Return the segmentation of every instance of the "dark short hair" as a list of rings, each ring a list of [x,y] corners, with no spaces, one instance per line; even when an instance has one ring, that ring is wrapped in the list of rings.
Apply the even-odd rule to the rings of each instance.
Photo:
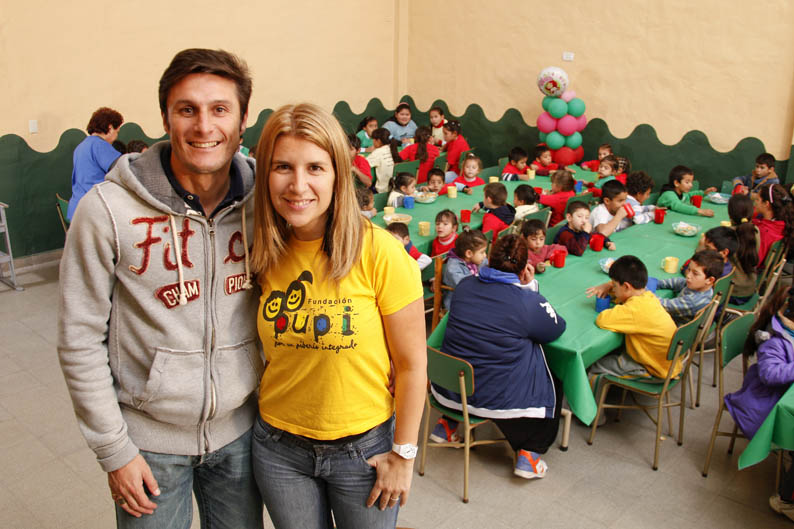
[[[597,150],[606,149],[608,149],[610,153],[613,153],[613,149],[610,143],[605,143],[600,145],[599,146]]]
[[[717,226],[705,232],[705,238],[713,244],[719,252],[728,249],[730,257],[736,254],[739,245],[738,238],[736,231],[728,227],[722,226]]]
[[[86,129],[89,135],[94,133],[107,134],[110,130],[111,126],[114,128],[119,128],[123,122],[123,116],[117,111],[107,107],[101,107],[92,114]]]
[[[444,180],[445,174],[443,170],[439,168],[434,167],[427,171],[427,180],[429,181],[432,175],[433,176],[437,176],[441,177],[442,181]]]
[[[566,169],[559,169],[552,173],[551,178],[551,183],[557,183],[562,191],[573,191],[576,183],[572,172]]]
[[[768,153],[763,153],[756,157],[755,162],[757,164],[762,164],[766,165],[771,168],[775,168],[775,158],[772,154]]]
[[[356,134],[350,133],[347,136],[351,148],[356,149],[357,152],[361,147],[361,140]]]
[[[485,246],[488,244],[488,240],[480,230],[471,230],[464,226],[463,232],[457,236],[455,243],[455,252],[459,257],[464,258],[466,250],[470,250],[473,252],[480,248]]]
[[[550,151],[550,148],[545,144],[540,144],[535,146],[533,153],[535,159],[539,159],[542,154],[547,151]]]
[[[525,267],[528,259],[528,245],[525,239],[519,235],[511,234],[499,238],[494,242],[489,259],[489,266],[494,269],[509,273],[520,274]]]
[[[510,150],[508,157],[511,162],[515,162],[528,158],[528,154],[523,148],[516,146]]]
[[[452,210],[448,209],[444,209],[437,214],[435,218],[435,224],[443,220],[446,220],[452,223],[454,226],[458,226],[458,219],[456,215]]]
[[[127,153],[134,153],[132,152],[138,153],[143,152],[143,150],[148,148],[148,145],[144,141],[140,140],[132,140],[127,143],[126,147]]]
[[[685,175],[690,174],[694,175],[693,170],[686,166],[682,165],[677,165],[671,169],[670,174],[669,172],[668,183],[673,186],[675,182],[680,182]]]
[[[616,180],[611,180],[604,183],[601,189],[602,193],[601,198],[603,203],[603,199],[613,199],[622,193],[626,193],[627,191],[626,186],[618,180],[614,179]]]
[[[112,144],[113,148],[117,150],[118,152],[122,154],[126,154],[127,152],[126,144],[118,139],[112,142]]]
[[[363,208],[368,205],[370,201],[373,197],[373,193],[371,189],[367,187],[359,187],[355,190],[357,202],[361,208]]]
[[[704,273],[707,278],[714,278],[715,280],[721,277],[724,269],[724,262],[722,256],[714,250],[702,250],[695,253],[691,259],[691,262],[696,263],[704,269]]]
[[[586,203],[579,200],[577,200],[570,203],[566,209],[566,214],[573,215],[574,212],[581,209],[585,209],[590,211],[590,209]]]
[[[602,164],[608,164],[613,171],[617,171],[619,165],[617,157],[612,154],[606,156],[599,161],[599,165]]]
[[[644,288],[647,284],[648,280],[648,274],[647,269],[641,260],[635,256],[631,255],[626,255],[619,258],[613,262],[609,270],[609,277],[620,284],[627,283],[636,289]]]
[[[545,236],[547,229],[545,223],[538,219],[527,219],[522,222],[521,227],[521,235],[524,237],[528,237],[535,234],[539,232],[543,233]]]
[[[522,201],[524,204],[529,205],[536,203],[539,197],[533,187],[525,184],[521,184],[514,189],[514,193],[515,197]]]
[[[158,95],[161,113],[167,118],[167,101],[171,88],[190,74],[206,73],[215,75],[233,81],[236,86],[241,118],[246,114],[252,90],[252,81],[247,64],[237,56],[226,51],[195,48],[179,51],[174,57],[160,78]]]
[[[392,222],[386,226],[386,230],[397,235],[402,238],[403,237],[409,237],[409,230],[407,224],[399,222]]]
[[[484,196],[485,196],[491,199],[495,206],[501,206],[505,204],[507,200],[507,190],[503,183],[497,182],[492,182],[485,185],[483,190]]]
[[[435,111],[436,112],[440,114],[443,118],[445,115],[445,114],[442,108],[438,106],[434,106],[429,109],[428,114]]]
[[[644,171],[636,171],[628,174],[626,181],[626,188],[629,195],[637,197],[637,195],[653,189],[654,185],[653,178]]]

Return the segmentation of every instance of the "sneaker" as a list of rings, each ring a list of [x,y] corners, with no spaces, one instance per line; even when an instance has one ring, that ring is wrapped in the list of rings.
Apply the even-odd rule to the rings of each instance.
[[[514,471],[515,475],[528,479],[542,478],[544,477],[548,467],[546,463],[541,459],[539,454],[522,449],[518,453],[517,462]]]
[[[770,497],[769,502],[770,506],[774,511],[787,517],[794,522],[794,503],[783,501],[778,494],[775,495]]]
[[[442,417],[437,422],[429,437],[432,441],[437,443],[460,442],[460,438],[456,432],[457,426],[457,422]]]

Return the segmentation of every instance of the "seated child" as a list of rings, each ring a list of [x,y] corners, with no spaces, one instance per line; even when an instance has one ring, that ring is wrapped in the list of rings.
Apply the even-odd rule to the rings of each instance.
[[[628,174],[626,182],[627,196],[626,203],[630,205],[634,212],[634,216],[630,218],[626,217],[622,219],[619,226],[616,231],[620,231],[634,224],[643,224],[651,222],[654,220],[656,205],[642,205],[650,196],[652,192],[654,184],[653,180],[645,171],[638,171]]]
[[[522,222],[521,227],[521,236],[524,237],[528,245],[528,262],[534,266],[536,273],[543,273],[547,266],[548,262],[555,251],[562,250],[567,254],[569,252],[565,246],[558,244],[545,245],[546,233],[546,227],[544,223],[538,219],[530,219]]]
[[[364,187],[367,188],[371,187],[372,183],[371,168],[369,163],[365,157],[359,154],[361,143],[359,137],[353,134],[349,134],[348,138],[350,146],[350,153],[352,161],[352,173],[355,179],[356,188]]]
[[[394,207],[402,207],[405,196],[414,196],[416,188],[416,179],[411,173],[405,172],[401,172],[392,178],[389,184],[390,193],[387,200],[387,205]]]
[[[758,354],[757,362],[750,366],[744,378],[741,389],[724,397],[726,408],[743,434],[749,439],[753,437],[774,406],[794,381],[794,320],[794,292],[787,286],[779,286],[765,303],[752,327],[745,343],[744,354],[750,357],[754,352]]]
[[[412,243],[410,239],[409,230],[406,224],[399,222],[392,222],[386,226],[386,230],[388,231],[403,244],[406,250],[418,263],[420,270],[422,270],[432,263],[432,259],[428,256],[420,252]]]
[[[557,164],[552,162],[552,155],[548,146],[542,143],[536,146],[534,150],[534,161],[530,164],[530,168],[536,171],[536,175],[547,175],[560,168]]]
[[[692,196],[716,191],[716,188],[712,187],[708,188],[704,191],[699,190],[693,191],[691,189],[693,184],[694,176],[693,171],[689,168],[683,165],[679,165],[672,168],[669,174],[668,183],[664,184],[661,189],[661,194],[657,201],[657,207],[665,207],[677,212],[692,215],[698,215],[712,217],[714,216],[714,211],[710,209],[698,208],[690,203]]]
[[[759,216],[752,219],[753,224],[758,228],[760,243],[758,255],[759,267],[763,266],[768,252],[775,242],[782,240],[784,244],[790,248],[794,248],[794,208],[791,197],[784,187],[778,184],[762,185],[754,198],[755,210]]]
[[[578,200],[571,203],[568,207],[566,215],[567,224],[560,229],[555,236],[553,242],[564,246],[571,255],[581,256],[587,248],[591,237],[592,227],[590,220],[591,213],[586,203]],[[615,250],[615,244],[605,236],[604,245],[608,250]]]
[[[370,188],[359,187],[355,189],[357,201],[360,207],[361,213],[363,215],[370,220],[376,216],[377,211],[374,207],[374,195]]]
[[[614,153],[610,144],[605,143],[599,146],[597,152],[597,159],[583,162],[579,165],[584,168],[592,172],[598,172],[601,160],[605,157]]]
[[[628,194],[625,186],[617,180],[612,180],[605,183],[602,189],[602,194],[600,199],[601,203],[593,209],[590,215],[590,220],[594,230],[607,237],[621,228],[621,221],[629,215],[624,205],[626,203]]]
[[[608,155],[600,161],[598,172],[598,179],[595,183],[595,187],[601,189],[605,183],[616,179],[616,175],[618,172],[618,162],[616,157],[612,155]]]
[[[494,238],[498,237],[499,233],[510,225],[513,221],[515,217],[515,208],[507,202],[507,191],[504,185],[498,182],[492,182],[484,186],[484,200],[475,205],[471,210],[475,212],[481,209],[485,211],[482,228],[483,233],[494,232]]]
[[[552,214],[549,223],[549,227],[553,226],[562,221],[565,215],[565,210],[568,199],[575,196],[574,188],[575,182],[572,172],[563,168],[562,170],[556,170],[551,176],[551,194],[547,195],[541,195],[538,200],[542,205],[547,206],[552,208]]]
[[[758,229],[751,221],[754,209],[753,200],[749,195],[735,194],[728,201],[728,214],[731,221],[731,228],[735,231],[737,236],[738,248],[732,261],[734,266],[734,275],[732,279],[734,286],[729,302],[738,305],[745,303],[752,297],[756,290],[758,258],[758,251],[760,244],[760,235]]]
[[[445,182],[450,183],[462,173],[461,154],[471,148],[462,133],[462,127],[460,122],[456,120],[446,121],[442,128],[445,143],[442,150],[447,153],[447,159],[445,177]]]
[[[616,305],[599,313],[595,322],[600,328],[626,334],[624,347],[600,359],[588,369],[591,385],[598,400],[603,375],[649,377],[665,378],[672,364],[667,358],[668,349],[677,326],[654,294],[645,288],[648,280],[647,269],[640,259],[630,254],[619,258],[611,266],[609,272],[610,282],[586,289],[588,296],[606,297],[610,294]],[[681,370],[680,358],[672,373],[675,377]]]
[[[442,108],[436,106],[431,108],[429,111],[429,118],[431,125],[431,129],[432,143],[437,146],[442,146],[444,143],[443,127],[446,122]]]
[[[524,180],[528,180],[527,169],[528,153],[520,147],[515,147],[510,150],[508,157],[509,161],[502,171],[501,179],[507,181]]]
[[[461,174],[456,178],[453,181],[459,191],[462,191],[468,194],[472,194],[472,188],[481,185],[485,185],[485,182],[478,175],[482,169],[482,160],[473,153],[469,153],[462,162],[461,167]]]
[[[691,259],[686,271],[686,278],[676,277],[658,280],[657,289],[669,289],[677,292],[676,297],[671,299],[659,299],[662,305],[670,314],[678,326],[692,320],[696,313],[708,304],[713,296],[712,288],[715,282],[721,275],[724,263],[720,254],[713,250],[702,250],[695,253]]]
[[[443,284],[454,288],[462,279],[471,275],[479,275],[479,266],[487,266],[486,250],[489,241],[480,230],[471,230],[465,227],[457,238],[453,249],[449,250],[442,280]],[[444,308],[448,310],[451,299],[451,291],[444,291]]]
[[[776,184],[780,184],[779,178],[775,171],[775,159],[773,155],[769,153],[761,153],[755,160],[755,167],[751,174],[737,177],[733,179],[734,188],[738,193],[745,194],[752,192],[757,192],[759,187],[763,185]]]
[[[447,252],[453,248],[457,237],[458,221],[457,216],[450,209],[445,209],[438,213],[435,218],[435,225],[437,236],[432,242],[431,253],[431,258]]]
[[[514,191],[514,200],[513,204],[515,208],[515,221],[522,220],[526,215],[537,212],[539,209],[537,202],[539,198],[533,187],[525,184],[523,184],[516,187]]]
[[[374,181],[375,192],[380,193],[388,191],[390,181],[393,175],[394,165],[403,161],[399,155],[398,151],[399,141],[390,139],[391,133],[386,128],[378,128],[372,132],[372,136],[374,149],[366,159],[372,169],[375,169],[375,183]]]
[[[372,134],[378,127],[378,122],[376,118],[372,116],[366,116],[361,121],[358,126],[356,134],[360,141],[360,148],[362,152],[372,152],[375,148],[373,145]]]
[[[404,147],[399,153],[402,160],[407,161],[419,161],[420,163],[416,174],[417,184],[421,184],[427,181],[427,172],[434,167],[434,163],[440,152],[438,148],[431,143],[431,132],[429,128],[425,126],[421,126],[416,129],[414,136],[414,142]]]
[[[438,168],[431,168],[427,174],[427,184],[422,188],[423,190],[437,193],[439,196],[447,193],[447,186],[444,185],[444,171]]]
[[[732,262],[738,249],[738,238],[736,233],[732,228],[721,226],[710,229],[704,233],[700,239],[696,248],[696,252],[703,250],[714,250],[720,255],[723,261],[723,269],[720,278],[728,275],[734,268]],[[681,268],[682,274],[685,274],[691,261],[688,260]]]

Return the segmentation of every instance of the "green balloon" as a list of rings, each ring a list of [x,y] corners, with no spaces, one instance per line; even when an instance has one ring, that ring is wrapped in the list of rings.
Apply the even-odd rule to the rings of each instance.
[[[581,133],[575,132],[569,136],[565,140],[565,145],[571,149],[575,149],[581,146],[583,139]]]
[[[585,105],[584,101],[579,98],[574,98],[568,102],[567,107],[567,113],[575,117],[581,116],[585,111]]]
[[[548,111],[550,103],[553,101],[558,98],[551,96],[545,96],[542,101],[542,108],[546,111]]]
[[[564,146],[565,142],[565,137],[557,131],[553,131],[548,133],[546,137],[546,143],[550,150],[556,150]]]
[[[541,132],[539,132],[539,138],[541,142],[545,142],[547,137],[547,133]]]
[[[568,112],[568,103],[559,98],[555,98],[549,105],[548,111],[551,116],[558,119],[564,117]]]

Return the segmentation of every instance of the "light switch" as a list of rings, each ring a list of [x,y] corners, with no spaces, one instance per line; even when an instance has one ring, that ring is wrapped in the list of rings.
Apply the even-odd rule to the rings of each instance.
[[[574,59],[574,52],[568,51],[564,51],[562,55],[562,59],[565,61],[573,61]]]
[[[31,134],[35,134],[39,132],[38,125],[38,121],[36,120],[29,120],[29,131]]]

